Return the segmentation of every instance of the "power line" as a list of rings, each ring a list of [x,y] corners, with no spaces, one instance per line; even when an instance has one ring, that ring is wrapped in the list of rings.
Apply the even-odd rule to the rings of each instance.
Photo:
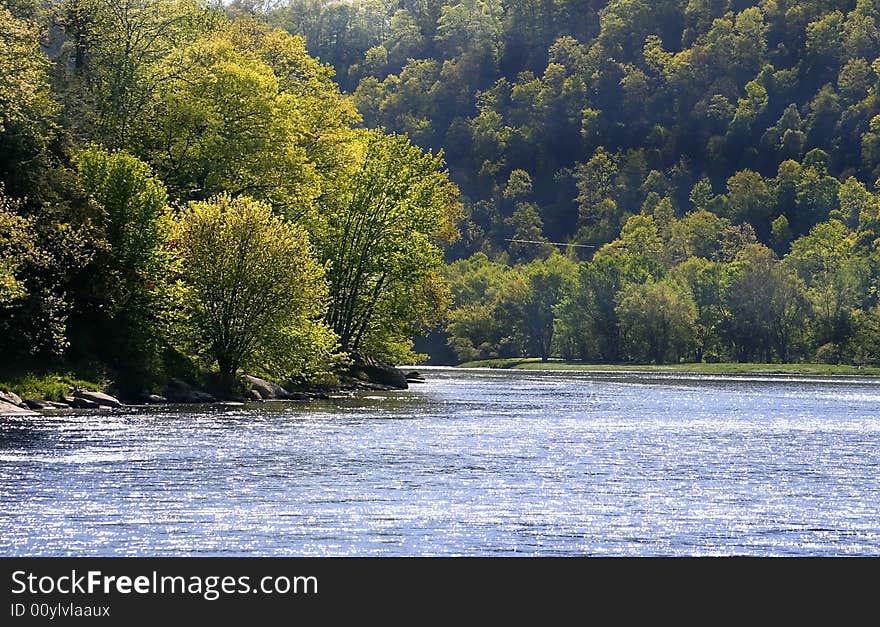
[[[503,240],[514,243],[537,244],[549,244],[557,246],[566,246],[588,248],[596,248],[596,246],[590,245],[586,245],[570,243],[552,242],[548,241],[532,240],[516,239],[510,238],[506,238]]]

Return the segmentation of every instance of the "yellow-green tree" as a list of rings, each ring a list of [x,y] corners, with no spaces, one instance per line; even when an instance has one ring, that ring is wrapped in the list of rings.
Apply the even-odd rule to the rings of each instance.
[[[439,274],[444,261],[439,243],[453,240],[457,234],[454,223],[459,210],[457,188],[450,182],[444,169],[442,155],[423,152],[404,136],[383,134],[377,130],[354,133],[356,157],[349,168],[321,198],[323,224],[316,232],[320,254],[329,267],[330,305],[326,319],[339,337],[342,350],[349,352],[363,350],[394,360],[407,359],[411,347],[410,338],[414,332],[439,322],[448,303],[448,289]]]
[[[625,347],[630,357],[638,361],[649,360],[660,365],[668,360],[677,361],[688,353],[690,348],[695,344],[697,309],[689,293],[685,290],[677,289],[674,284],[662,281],[643,284],[631,284],[621,290],[616,301],[616,310]]]
[[[81,297],[87,302],[78,308],[80,324],[88,328],[101,340],[97,352],[114,371],[118,387],[124,392],[137,394],[149,386],[150,373],[157,370],[161,328],[168,305],[167,256],[162,246],[162,228],[168,218],[167,195],[164,185],[155,177],[147,164],[123,151],[111,152],[93,147],[80,152],[75,158],[79,183],[93,205],[96,214],[94,220],[101,242],[92,264],[93,273]]]
[[[242,369],[257,369],[284,379],[301,373],[307,363],[314,369],[330,358],[334,343],[332,333],[319,321],[326,308],[326,287],[323,269],[315,260],[308,235],[303,228],[275,215],[268,204],[248,198],[222,195],[208,201],[191,203],[179,216],[169,245],[178,252],[186,320],[194,350],[219,370],[219,389],[226,394],[234,388],[236,374]]]
[[[41,31],[37,24],[15,18],[5,6],[0,6],[0,182],[4,183],[7,192],[15,196],[32,193],[35,187],[42,184],[45,153],[56,129],[56,115],[58,108],[52,96],[47,75],[49,61],[40,49]]]

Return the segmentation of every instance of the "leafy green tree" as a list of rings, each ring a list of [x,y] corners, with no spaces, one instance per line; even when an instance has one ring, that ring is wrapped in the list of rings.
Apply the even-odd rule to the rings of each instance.
[[[771,195],[767,185],[759,173],[745,170],[737,173],[728,180],[727,185],[728,190],[727,199],[731,219],[736,223],[749,223],[760,233],[765,233],[769,231],[769,218],[771,217],[773,208]]]
[[[0,187],[0,254],[0,303],[0,311],[27,294],[27,288],[21,275],[26,263],[42,256],[34,231],[32,221],[19,215],[17,211],[17,204],[3,192]]]
[[[652,278],[651,266],[635,255],[624,251],[616,254],[597,255],[593,261],[580,265],[576,284],[558,306],[558,341],[564,356],[584,360],[619,361],[622,356],[622,345],[615,301],[620,290],[628,283],[643,283]]]
[[[677,361],[687,354],[695,341],[696,332],[697,310],[688,292],[677,290],[673,283],[661,282],[628,285],[617,295],[616,310],[627,353],[637,361],[651,361],[661,365],[669,360]]]
[[[694,359],[698,362],[705,360],[719,360],[726,355],[726,347],[721,335],[724,325],[725,313],[723,299],[724,264],[699,257],[691,257],[669,271],[668,280],[688,290],[690,296],[696,308],[696,318],[693,337]]]
[[[789,222],[785,215],[779,215],[771,224],[771,236],[777,252],[783,252],[787,250],[792,238],[792,234]]]
[[[586,236],[585,241],[592,242],[602,242],[609,241],[620,227],[618,206],[614,198],[615,181],[618,171],[617,165],[611,154],[600,147],[588,161],[577,166],[575,177],[579,194],[577,199],[580,222],[585,229]]]
[[[672,259],[679,262],[691,257],[700,257],[708,259],[716,258],[719,252],[720,243],[730,223],[727,219],[718,216],[704,209],[698,209],[687,214],[681,219],[674,222],[670,228],[670,238],[668,246]]]
[[[448,302],[438,274],[442,266],[442,253],[437,243],[454,239],[457,234],[454,224],[459,212],[457,188],[448,180],[441,155],[426,153],[414,146],[403,136],[364,131],[357,134],[351,167],[323,197],[323,225],[317,233],[316,240],[321,258],[329,267],[330,305],[327,316],[328,323],[338,335],[342,349],[347,352],[359,351],[367,343],[375,354],[398,360],[409,357],[405,339],[439,321]]]
[[[228,393],[234,389],[236,374],[242,370],[270,367],[278,377],[296,376],[292,364],[307,358],[316,363],[330,358],[330,331],[318,321],[326,309],[326,288],[323,269],[314,257],[308,235],[302,228],[274,214],[267,204],[244,197],[222,195],[209,201],[191,203],[178,217],[169,245],[178,252],[186,320],[195,350],[219,370],[219,390]],[[312,341],[297,345],[304,338]]]
[[[852,330],[852,317],[855,310],[863,305],[867,295],[870,263],[868,258],[855,249],[855,240],[841,222],[834,220],[817,225],[806,235],[795,241],[785,262],[796,271],[805,284],[815,320],[815,344],[820,345],[831,343],[841,348],[849,341]]]
[[[196,0],[129,0],[121,3],[110,0],[66,0],[62,5],[61,21],[71,44],[64,52],[74,56],[67,67],[71,70],[64,93],[68,119],[78,135],[94,139],[112,148],[136,150],[136,139],[144,129],[156,104],[156,94],[170,83],[176,83],[178,68],[173,68],[163,62],[181,43],[218,28],[222,22],[220,14],[203,8]]]
[[[759,244],[753,244],[743,249],[728,267],[725,281],[724,306],[726,313],[724,334],[732,346],[736,358],[743,362],[758,359],[769,362],[775,356],[785,363],[796,354],[807,317],[807,303],[804,286],[801,280],[775,257],[771,250]]]
[[[276,73],[260,59],[236,47],[230,39],[219,36],[200,40],[177,51],[168,63],[179,74],[177,80],[164,83],[158,97],[162,103],[150,125],[146,154],[175,196],[184,199],[204,199],[220,193],[249,196],[265,200],[281,211],[295,217],[309,213],[320,190],[319,179],[308,153],[302,133],[309,127],[297,96],[284,90]]]
[[[58,212],[62,207],[54,206],[39,210],[32,214],[24,215],[25,203],[7,196],[0,186],[0,284],[0,352],[6,356],[10,367],[22,369],[54,362],[59,363],[69,356],[71,345],[69,322],[71,314],[84,304],[83,285],[89,285],[102,269],[92,265],[98,247],[103,245],[87,215],[78,223],[64,222]]]
[[[576,267],[574,262],[557,253],[544,260],[536,260],[523,267],[521,279],[513,282],[501,293],[496,307],[499,316],[506,328],[511,330],[519,343],[524,354],[540,356],[543,361],[547,361],[551,355],[554,347],[555,311],[565,294],[569,292],[575,276]]]
[[[513,241],[509,248],[511,262],[526,261],[537,258],[546,258],[556,251],[555,246],[549,243],[543,232],[543,221],[541,220],[539,208],[534,203],[518,203],[517,207],[512,216],[504,222],[510,230]]]
[[[483,253],[477,253],[471,257],[456,261],[444,268],[443,274],[450,286],[453,306],[449,312],[446,328],[449,346],[461,361],[509,356],[506,351],[515,349],[508,338],[507,330],[503,328],[496,309],[500,298],[510,282],[518,278],[519,272],[504,264],[493,262]]]
[[[156,372],[161,333],[168,295],[167,275],[168,259],[162,245],[164,223],[168,218],[166,189],[146,164],[124,152],[111,153],[99,148],[89,148],[75,156],[80,185],[99,211],[97,221],[105,246],[97,252],[93,262],[96,269],[87,296],[91,306],[82,307],[77,322],[91,332],[97,344],[95,350],[117,374],[117,383],[126,393],[136,393],[147,387],[150,372]]]
[[[32,22],[18,19],[11,14],[6,6],[0,6],[0,182],[4,183],[6,192],[16,197],[32,194],[45,184],[45,170],[48,165],[50,144],[56,133],[58,107],[53,98],[48,79],[49,61],[40,50],[41,34],[39,26]]]
[[[804,169],[801,178],[796,187],[796,198],[797,210],[792,221],[792,231],[798,236],[807,233],[812,227],[828,218],[833,210],[838,207],[838,196],[840,184],[835,178],[824,173],[824,167],[811,166]]]

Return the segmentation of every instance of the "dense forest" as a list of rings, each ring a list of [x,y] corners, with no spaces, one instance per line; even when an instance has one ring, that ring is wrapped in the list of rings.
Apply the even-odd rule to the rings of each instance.
[[[443,150],[464,199],[463,237],[446,251],[455,306],[445,329],[458,360],[531,354],[601,361],[753,360],[863,362],[878,360],[878,177],[880,173],[880,2],[812,0],[368,0],[348,2],[294,0],[260,10],[271,22],[304,37],[310,52],[335,67],[339,87],[351,94],[367,126],[405,133],[423,147]]]
[[[411,338],[435,330],[425,348],[435,359],[453,361],[529,355],[604,362],[751,361],[870,363],[880,361],[880,2],[808,0],[507,0],[299,0],[217,3],[194,0],[5,0],[0,8],[0,351],[3,371],[104,370],[125,390],[148,391],[169,377],[211,376],[219,389],[231,389],[242,371],[288,381],[328,380],[356,352],[398,362],[416,359]]]
[[[22,0],[0,6],[0,369],[5,376],[66,370],[113,382],[125,399],[141,397],[172,377],[200,382],[225,395],[233,393],[243,372],[290,383],[331,381],[353,355],[362,354],[397,361],[412,359],[412,335],[441,321],[451,296],[442,276],[442,243],[456,238],[460,207],[458,190],[448,179],[441,156],[414,146],[405,136],[360,128],[357,109],[331,79],[332,70],[308,55],[302,40],[253,16],[192,0],[69,0],[45,3]]]

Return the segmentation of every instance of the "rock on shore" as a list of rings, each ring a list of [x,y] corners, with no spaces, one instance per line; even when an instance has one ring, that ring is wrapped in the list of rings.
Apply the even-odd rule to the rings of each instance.
[[[75,399],[82,399],[103,407],[121,407],[123,404],[116,398],[105,393],[85,390],[77,390],[73,395]]]
[[[243,380],[249,386],[251,391],[256,391],[259,395],[259,399],[253,398],[255,400],[292,399],[293,395],[280,385],[251,375],[244,375]]]
[[[0,415],[36,416],[38,413],[29,409],[21,407],[5,401],[6,400],[0,400]]]
[[[368,381],[395,389],[408,389],[408,384],[406,375],[400,370],[391,364],[372,357],[355,353],[352,356],[353,362],[350,370],[353,377],[358,378],[366,377]]]
[[[187,383],[179,379],[171,378],[163,389],[162,396],[172,403],[205,403],[216,402],[216,398],[208,393],[196,390]]]
[[[0,390],[0,401],[21,408],[26,408],[26,406],[22,399],[16,394],[12,392],[8,391],[4,391]]]

